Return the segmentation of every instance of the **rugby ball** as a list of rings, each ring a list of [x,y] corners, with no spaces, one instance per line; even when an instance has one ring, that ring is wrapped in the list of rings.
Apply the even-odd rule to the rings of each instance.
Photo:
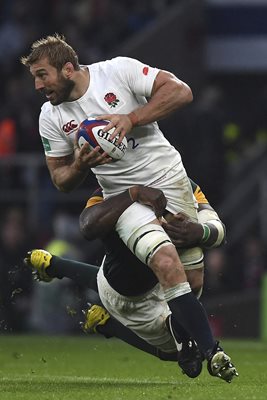
[[[97,120],[90,118],[88,118],[81,123],[78,129],[77,135],[78,145],[80,149],[84,143],[88,142],[92,150],[97,146],[100,146],[101,150],[100,152],[105,152],[114,159],[119,160],[123,158],[127,149],[127,140],[124,136],[122,143],[118,144],[118,140],[119,136],[116,136],[114,139],[110,140],[110,135],[114,132],[115,128],[113,128],[107,132],[103,132],[104,126],[108,125],[109,121],[103,120]]]

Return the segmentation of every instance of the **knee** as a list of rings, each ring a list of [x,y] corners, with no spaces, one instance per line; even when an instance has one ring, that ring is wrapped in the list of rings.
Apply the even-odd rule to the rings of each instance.
[[[149,265],[152,268],[156,270],[171,271],[176,268],[178,268],[182,267],[182,265],[180,261],[177,253],[174,246],[170,245],[167,245],[162,247],[155,252],[151,258]]]
[[[152,257],[150,261],[149,266],[153,271],[164,288],[165,287],[172,286],[178,283],[186,281],[186,276],[182,265],[174,246],[168,245],[160,248]]]

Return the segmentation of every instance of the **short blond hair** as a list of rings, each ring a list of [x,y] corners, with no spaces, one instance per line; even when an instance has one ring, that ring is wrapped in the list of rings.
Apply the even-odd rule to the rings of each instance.
[[[76,53],[72,47],[66,42],[64,36],[57,33],[53,34],[55,35],[50,35],[44,38],[38,40],[33,43],[31,47],[31,51],[29,55],[21,57],[20,61],[24,65],[28,67],[42,59],[47,58],[50,65],[54,66],[59,72],[67,62],[71,62],[73,65],[75,70],[80,70],[79,64],[78,57]]]

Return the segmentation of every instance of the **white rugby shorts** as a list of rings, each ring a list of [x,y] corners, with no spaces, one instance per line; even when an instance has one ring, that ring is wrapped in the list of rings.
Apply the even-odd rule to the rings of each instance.
[[[99,295],[104,306],[110,314],[125,326],[129,328],[137,335],[150,344],[165,352],[176,352],[177,350],[174,340],[167,328],[165,322],[167,316],[171,313],[167,303],[164,298],[164,295],[160,285],[158,284],[151,290],[143,295],[138,297],[130,297],[122,296],[111,287],[104,275],[102,265],[97,276]]]

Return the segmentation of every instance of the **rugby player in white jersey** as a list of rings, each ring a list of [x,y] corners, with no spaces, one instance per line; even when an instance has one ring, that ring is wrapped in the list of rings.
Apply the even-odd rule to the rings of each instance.
[[[47,164],[54,184],[59,190],[68,192],[77,187],[86,177],[91,168],[103,190],[104,199],[113,196],[137,184],[161,189],[167,200],[166,209],[173,214],[183,212],[193,221],[197,221],[197,210],[191,187],[179,153],[166,139],[158,126],[157,121],[192,101],[192,93],[189,86],[169,72],[157,69],[130,58],[120,57],[86,66],[79,65],[77,53],[57,34],[33,43],[30,54],[26,57],[22,57],[21,62],[29,68],[35,83],[35,89],[45,94],[48,101],[42,107],[39,122],[40,133],[45,151]],[[179,340],[176,330],[181,324],[195,341],[216,376],[220,375],[217,369],[211,367],[216,365],[224,368],[229,358],[218,346],[212,335],[206,314],[202,306],[191,291],[182,263],[198,264],[203,262],[203,252],[198,246],[186,251],[179,257],[175,247],[161,225],[153,209],[145,205],[135,202],[119,218],[116,229],[122,240],[139,259],[150,267],[158,279],[166,301],[171,311],[170,328],[175,338]],[[84,145],[80,151],[76,147],[76,129],[85,118],[96,117],[110,121],[105,130],[115,127],[114,136],[127,137],[128,147],[126,154],[121,160],[114,162],[105,154],[100,155],[98,147],[89,152],[89,146]],[[98,284],[101,298],[101,287],[105,287],[105,278],[99,275]]]

